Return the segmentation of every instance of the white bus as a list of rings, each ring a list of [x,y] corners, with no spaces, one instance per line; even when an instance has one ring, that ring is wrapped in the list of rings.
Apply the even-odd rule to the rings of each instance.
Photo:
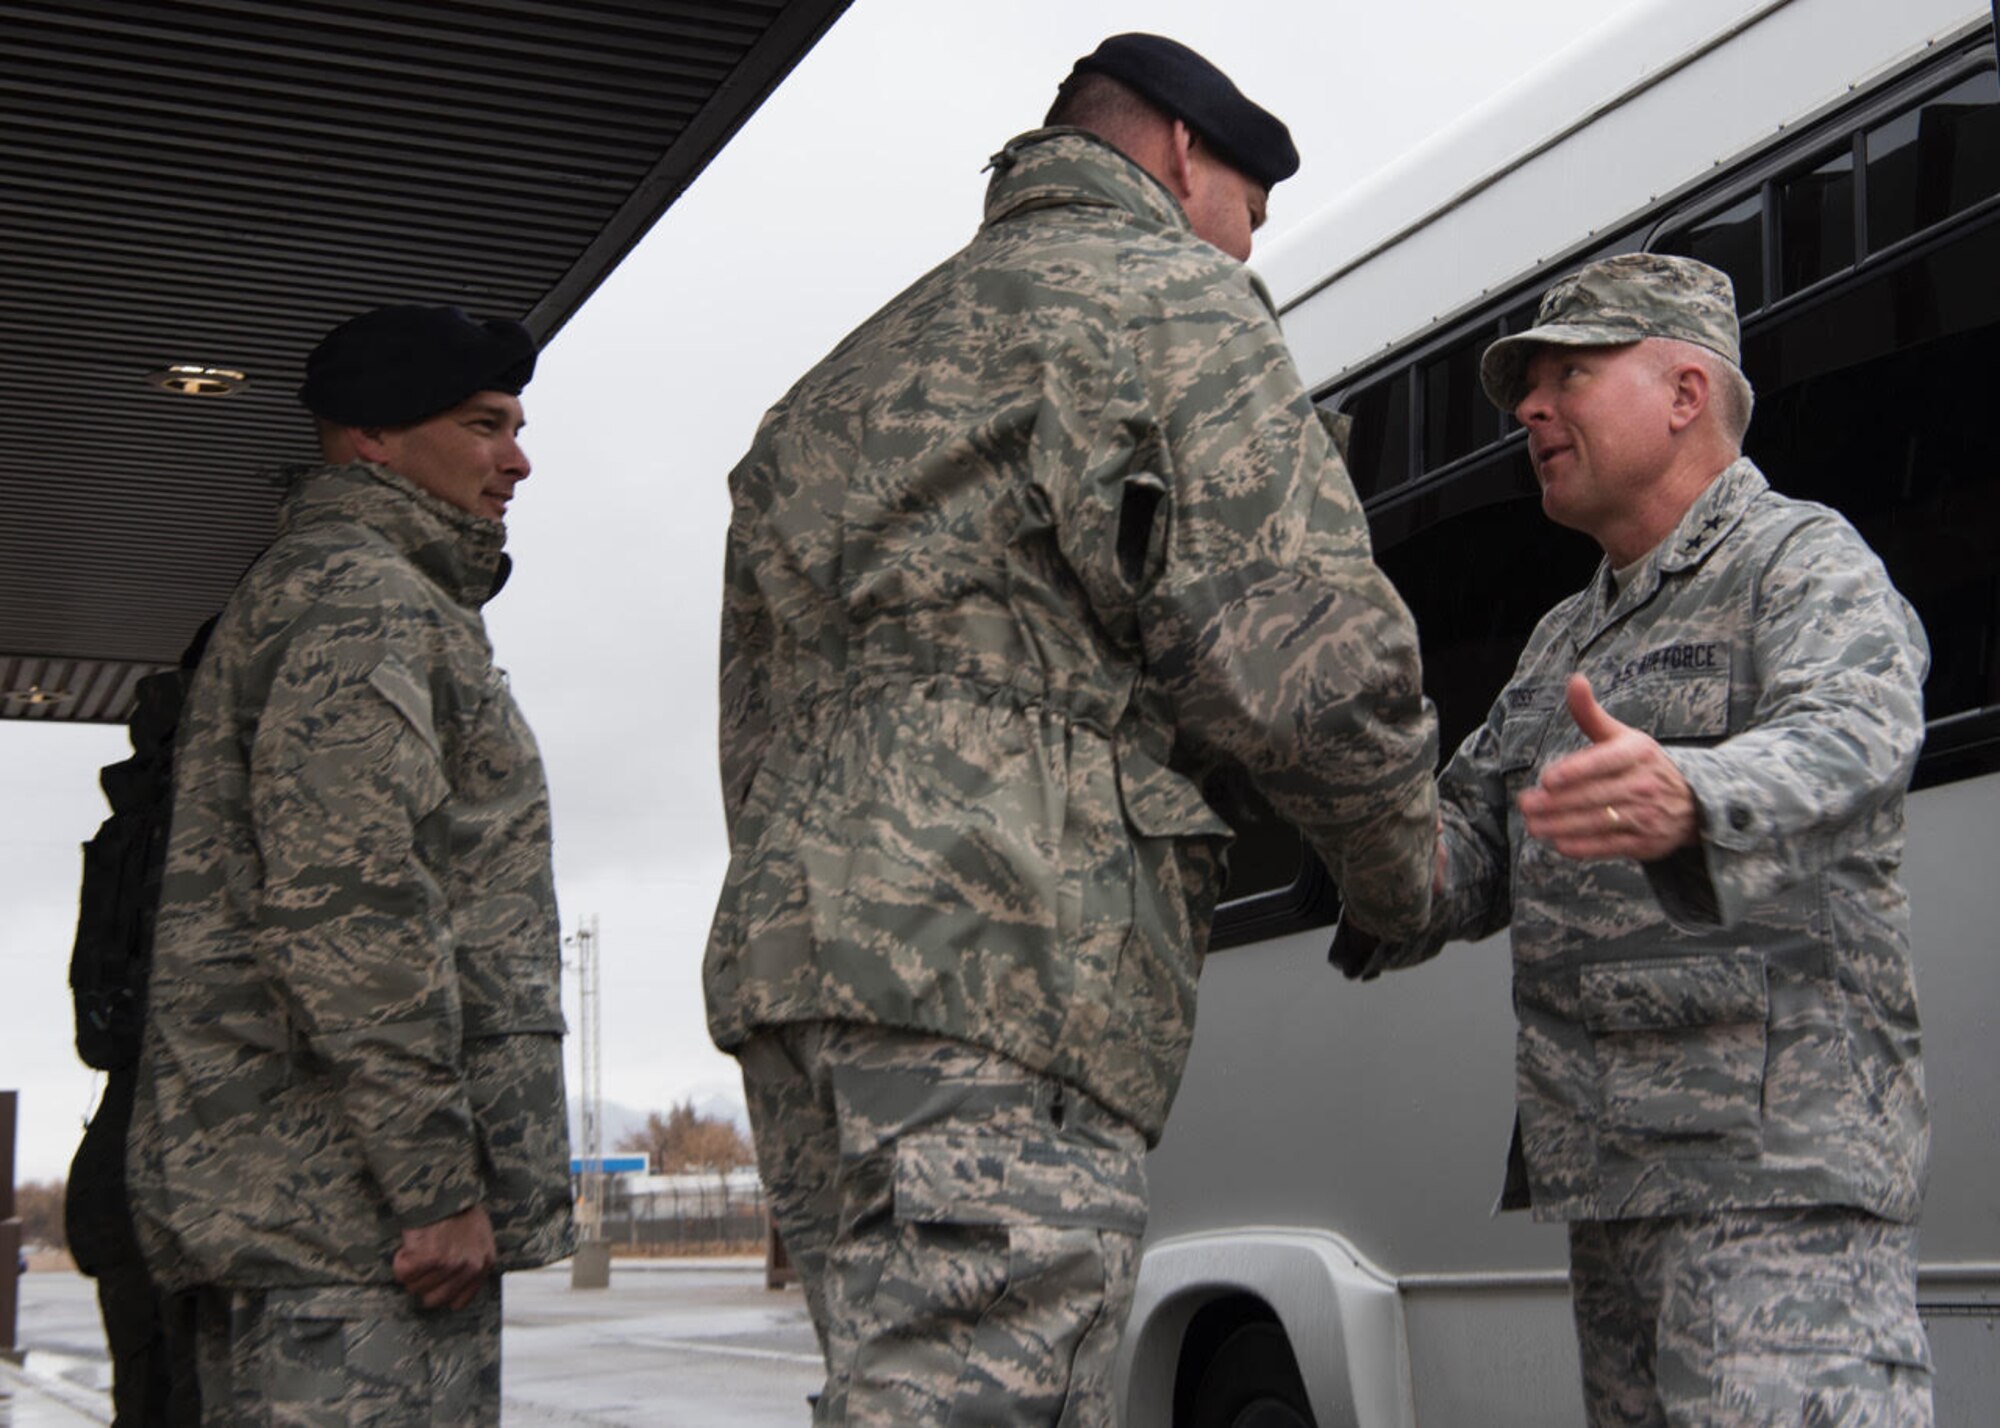
[[[1261,259],[1307,381],[1325,408],[1352,418],[1351,468],[1370,513],[1379,558],[1416,613],[1447,752],[1484,716],[1540,613],[1587,580],[1597,549],[1542,516],[1521,430],[1480,394],[1477,357],[1494,337],[1529,326],[1541,291],[1591,257],[1637,249],[1694,254],[1734,276],[1758,412],[1746,448],[1779,489],[1840,507],[1876,548],[1925,621],[1933,649],[1927,742],[1909,805],[1908,878],[1934,1133],[1919,1294],[1936,1361],[1940,1425],[2000,1423],[2000,558],[2000,92],[1986,0],[1668,0],[1595,33],[1369,182]],[[1165,1140],[1151,1161],[1154,1213],[1119,1380],[1129,1428],[1543,1428],[1582,1421],[1561,1227],[1493,1213],[1513,1119],[1513,1024],[1505,934],[1361,987],[1325,962],[1336,897],[1291,833],[1246,813],[1203,989],[1192,1061]]]

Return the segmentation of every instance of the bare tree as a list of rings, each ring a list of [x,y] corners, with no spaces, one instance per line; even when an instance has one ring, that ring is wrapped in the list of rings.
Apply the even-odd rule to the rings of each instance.
[[[674,1104],[664,1116],[658,1112],[650,1112],[643,1127],[620,1139],[617,1150],[648,1153],[654,1173],[713,1172],[722,1176],[730,1170],[755,1163],[752,1148],[740,1130],[728,1120],[699,1113],[691,1099]]]
[[[24,1182],[16,1188],[17,1213],[22,1223],[23,1242],[58,1249],[67,1247],[64,1213],[65,1184],[62,1180]]]

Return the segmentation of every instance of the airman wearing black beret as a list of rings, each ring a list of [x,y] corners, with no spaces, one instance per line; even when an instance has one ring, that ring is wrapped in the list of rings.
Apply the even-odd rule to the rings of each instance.
[[[1110,144],[1170,191],[1196,236],[1242,262],[1249,258],[1255,231],[1264,221],[1270,188],[1297,170],[1300,158],[1284,123],[1246,98],[1220,69],[1186,46],[1157,35],[1130,33],[1110,37],[1073,65],[1044,121],[1045,127],[1081,129]],[[1010,145],[995,162],[1008,163],[1017,145]]]
[[[494,658],[481,612],[507,570],[505,516],[531,466],[519,440],[536,342],[518,321],[476,319],[452,307],[383,306],[339,324],[311,351],[299,397],[314,418],[323,464],[298,470],[277,514],[275,538],[231,593],[188,691],[180,728],[145,1038],[126,1159],[135,1223],[155,1284],[193,1296],[200,1399],[232,1422],[384,1420],[496,1424],[500,1417],[500,1273],[562,1259],[574,1249],[562,1073],[559,947],[546,787],[539,750]],[[314,1343],[392,1345],[331,1371],[297,1352],[299,1315],[319,1325]]]
[[[529,463],[516,438],[525,421],[519,395],[534,373],[538,350],[531,333],[515,319],[477,319],[455,307],[396,305],[373,309],[334,327],[309,354],[299,398],[317,419],[322,453],[334,464],[363,461],[389,469],[434,496],[477,516],[503,521],[516,486],[529,475]]]
[[[407,426],[449,409],[477,391],[498,391],[518,396],[532,376],[538,354],[533,336],[515,319],[475,319],[456,307],[396,305],[371,310],[335,326],[309,354],[299,400],[316,416],[340,426]]]
[[[1182,120],[1222,158],[1266,189],[1297,172],[1301,160],[1285,123],[1245,97],[1224,73],[1194,50],[1166,37],[1137,32],[1108,37],[1090,54],[1077,61],[1071,74],[1100,73],[1122,82],[1170,116]]]

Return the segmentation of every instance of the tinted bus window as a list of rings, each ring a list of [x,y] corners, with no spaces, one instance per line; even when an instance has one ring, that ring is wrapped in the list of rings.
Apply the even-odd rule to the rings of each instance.
[[[1422,468],[1426,473],[1487,445],[1501,435],[1499,414],[1485,396],[1479,382],[1479,358],[1496,334],[1488,328],[1422,365],[1423,419]]]
[[[1865,138],[1868,240],[1871,251],[1878,251],[2000,191],[2000,79],[1989,69],[1968,78],[1912,110],[1869,131]]]
[[[1941,247],[1872,276],[1805,310],[1745,333],[1745,367],[1757,389],[1757,407],[1745,448],[1781,491],[1827,503],[1844,512],[1882,558],[1892,578],[1923,620],[1933,652],[1925,689],[1926,717],[1931,723],[2000,714],[2000,426],[1991,419],[1992,361],[2000,336],[2000,220],[1991,220]],[[1942,767],[1929,747],[1920,783],[1977,771],[1975,766]]]
[[[1545,515],[1523,441],[1505,443],[1454,475],[1444,489],[1378,514],[1374,524],[1378,560],[1409,606],[1418,627],[1426,690],[1438,707],[1441,759],[1447,759],[1466,735],[1483,722],[1541,614],[1586,582],[1600,555],[1590,540],[1553,523]]]
[[[1656,251],[1695,258],[1728,273],[1734,285],[1740,314],[1746,314],[1764,305],[1762,194],[1754,194],[1685,228],[1667,232],[1655,246]]]
[[[1409,477],[1411,461],[1409,401],[1410,381],[1407,367],[1357,392],[1341,408],[1353,421],[1348,451],[1348,465],[1356,489],[1363,501],[1403,483]]]
[[[1810,170],[1782,182],[1778,188],[1781,293],[1790,294],[1852,266],[1856,259],[1854,157],[1849,147]]]

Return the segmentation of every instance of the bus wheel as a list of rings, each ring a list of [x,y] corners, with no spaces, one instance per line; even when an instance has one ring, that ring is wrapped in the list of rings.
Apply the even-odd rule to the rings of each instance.
[[[1261,1319],[1239,1327],[1220,1345],[1203,1374],[1186,1419],[1186,1428],[1316,1428],[1300,1372],[1284,1329],[1276,1322]]]

